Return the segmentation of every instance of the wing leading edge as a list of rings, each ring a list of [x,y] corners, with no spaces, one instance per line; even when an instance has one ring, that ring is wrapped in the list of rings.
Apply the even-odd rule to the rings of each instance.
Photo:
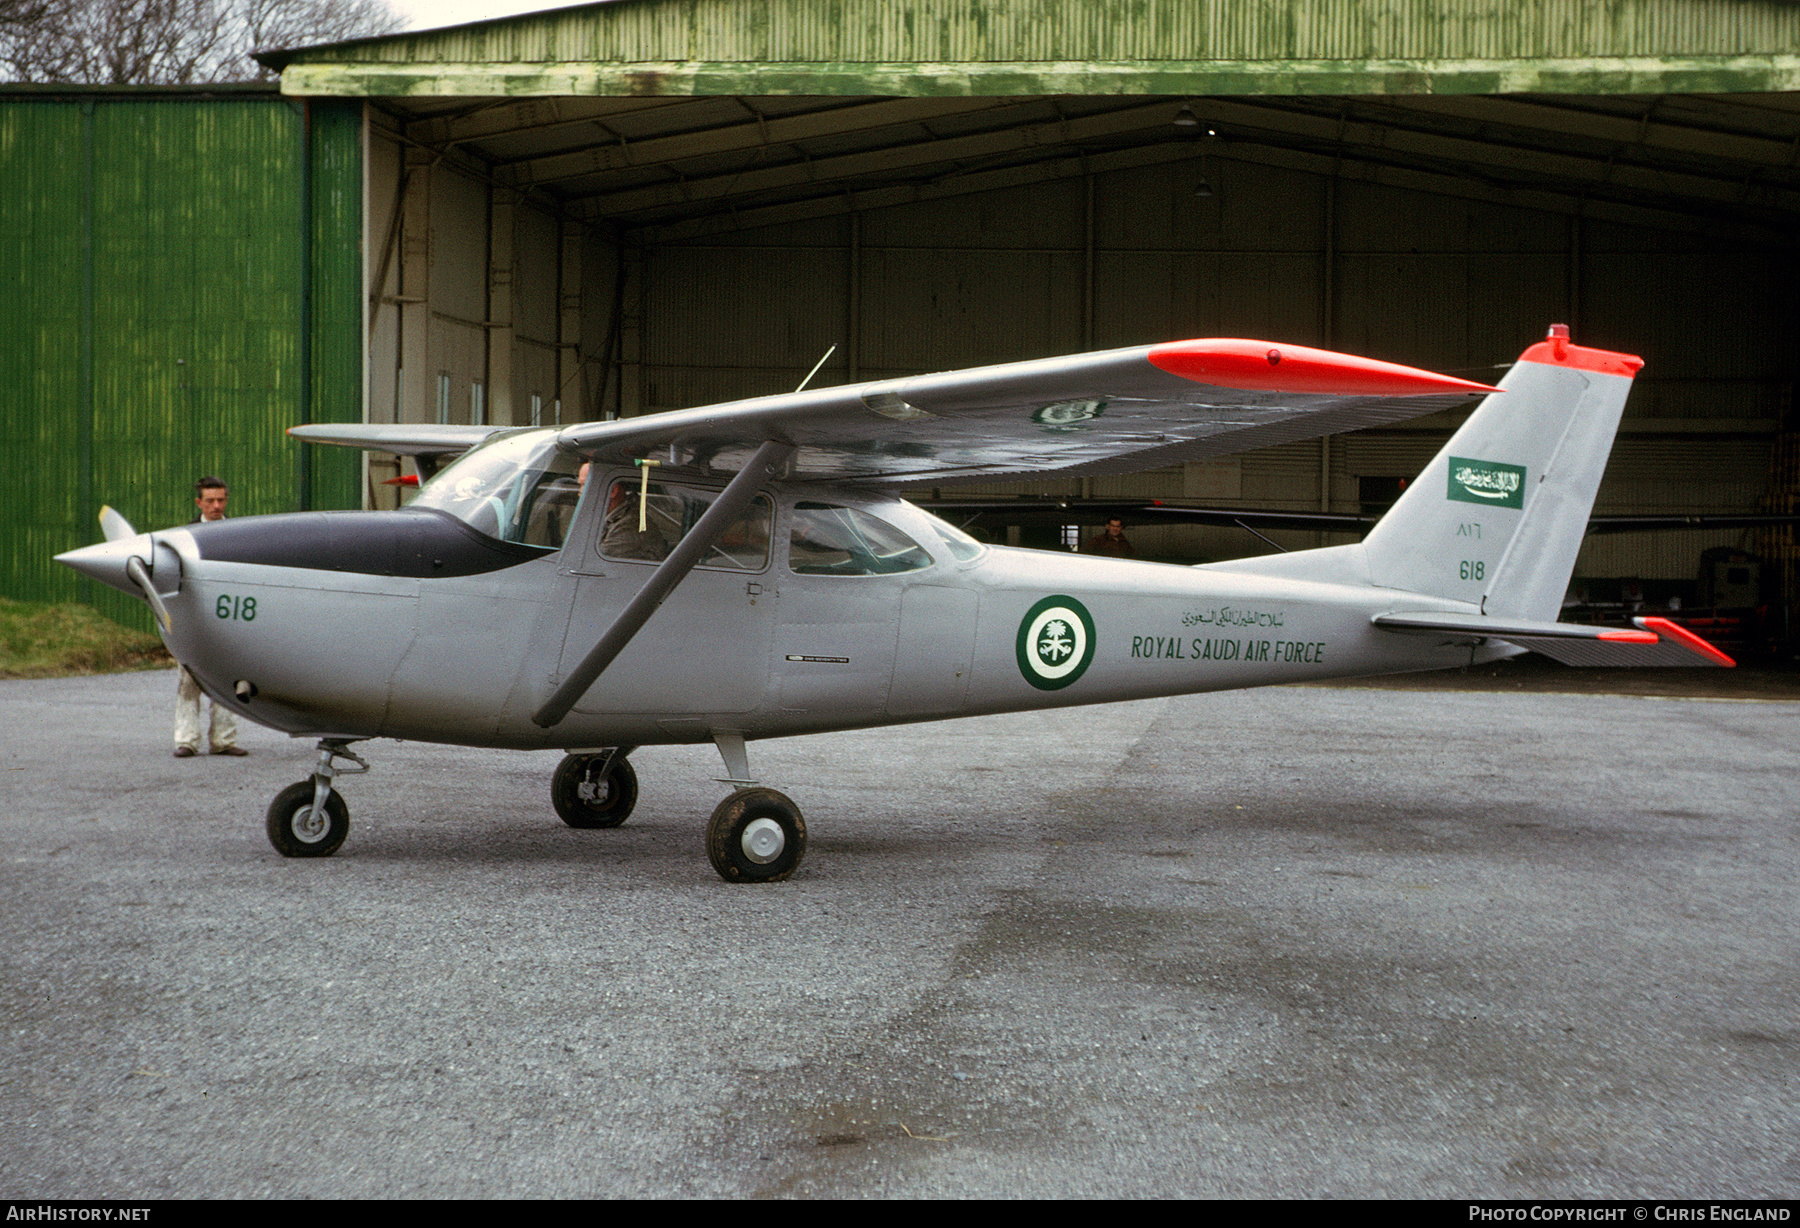
[[[480,444],[496,432],[513,428],[497,426],[441,425],[437,424],[315,423],[290,427],[287,434],[306,443],[343,445],[409,456],[449,456],[462,453]]]

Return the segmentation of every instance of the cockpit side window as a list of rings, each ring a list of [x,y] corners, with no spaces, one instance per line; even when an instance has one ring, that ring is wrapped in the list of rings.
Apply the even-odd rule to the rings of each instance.
[[[527,496],[514,523],[521,533],[518,539],[526,544],[560,549],[574,519],[582,488],[577,478],[558,473],[544,473]]]
[[[932,567],[934,559],[913,538],[887,522],[859,509],[814,502],[796,503],[790,533],[789,566],[795,574],[810,575],[862,576],[902,573]]]
[[[572,523],[581,494],[580,458],[557,451],[552,432],[528,432],[500,435],[468,453],[428,482],[410,506],[431,508],[451,514],[487,536],[550,550],[560,548]]]
[[[621,478],[610,483],[600,541],[600,553],[607,558],[658,562],[664,559],[718,496],[718,492],[653,481],[645,488],[639,482]],[[769,498],[758,494],[744,513],[728,525],[698,566],[759,571],[767,565],[772,514]]]

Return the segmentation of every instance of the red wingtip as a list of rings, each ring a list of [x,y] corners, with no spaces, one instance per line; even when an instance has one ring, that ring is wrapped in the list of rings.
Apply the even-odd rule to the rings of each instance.
[[[382,484],[392,486],[411,486],[415,487],[419,485],[419,477],[415,474],[407,474],[384,480]]]
[[[1245,339],[1196,339],[1153,346],[1146,357],[1157,368],[1198,383],[1241,389],[1320,394],[1374,396],[1409,396],[1453,393],[1485,394],[1496,390],[1488,385],[1381,361],[1300,346],[1281,345]]]

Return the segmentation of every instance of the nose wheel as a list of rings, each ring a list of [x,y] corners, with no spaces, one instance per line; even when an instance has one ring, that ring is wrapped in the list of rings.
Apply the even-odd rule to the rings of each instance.
[[[309,780],[293,784],[276,796],[267,813],[267,835],[274,848],[285,857],[322,857],[331,855],[343,844],[348,832],[349,820],[347,807],[341,796],[334,791],[327,791],[323,805],[316,804],[314,783]]]
[[[288,787],[274,798],[266,815],[266,832],[273,847],[284,857],[324,857],[335,853],[345,840],[349,826],[348,806],[332,788],[331,783],[337,774],[359,774],[368,770],[367,762],[348,750],[349,739],[324,739],[318,745],[319,763],[312,777]],[[335,759],[350,760],[356,767],[335,767]]]

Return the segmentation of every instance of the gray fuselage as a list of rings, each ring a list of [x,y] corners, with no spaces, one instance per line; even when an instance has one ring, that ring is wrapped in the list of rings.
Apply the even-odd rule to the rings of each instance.
[[[300,514],[239,520],[158,532],[156,557],[179,556],[179,586],[159,584],[172,617],[169,645],[212,693],[248,717],[299,736],[382,737],[525,749],[703,742],[724,731],[750,738],[1464,664],[1471,649],[1393,636],[1370,626],[1371,617],[1395,607],[1461,609],[1462,604],[1358,584],[1295,579],[979,545],[902,500],[864,490],[773,484],[763,492],[753,548],[722,547],[691,573],[562,720],[546,730],[530,717],[658,565],[615,539],[633,472],[594,473],[585,491],[613,489],[614,515],[602,513],[600,497],[581,497],[557,546],[491,540],[441,511]],[[920,548],[879,539],[880,550],[802,547],[821,517],[869,531],[870,519]],[[681,489],[702,500],[723,483],[676,472],[657,475],[657,493]],[[1479,648],[1476,660],[1508,651]]]

